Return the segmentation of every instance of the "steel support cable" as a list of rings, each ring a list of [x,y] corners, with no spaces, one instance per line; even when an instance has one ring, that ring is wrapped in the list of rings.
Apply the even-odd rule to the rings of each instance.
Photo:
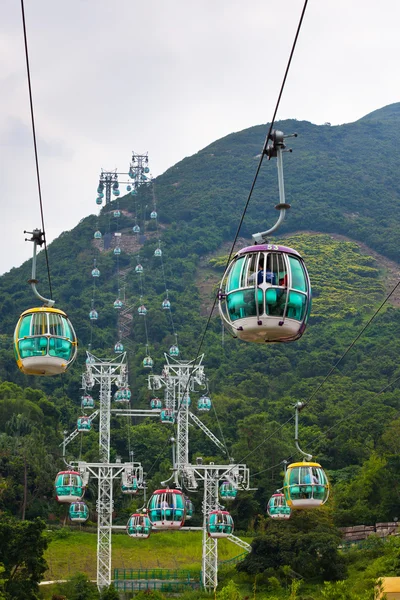
[[[256,171],[238,226],[225,268],[225,272],[231,259],[243,222],[245,215],[247,211],[262,164],[265,155],[265,151],[272,131],[284,89],[294,53],[308,3],[308,0],[305,0],[295,35],[285,72],[272,118],[264,144],[260,159]],[[212,316],[218,297],[218,295],[216,295],[202,335],[195,360],[198,360],[203,344]],[[161,454],[161,452],[153,464],[150,470],[151,470]],[[227,454],[229,457],[229,453],[226,447]],[[178,412],[179,413],[180,407],[179,405]]]
[[[26,25],[25,17],[24,0],[21,0],[21,8],[23,28],[26,64],[28,85],[30,106],[31,122],[33,138],[36,172],[39,200],[43,236],[47,269],[50,294],[50,298],[53,298],[49,261],[46,237],[45,229],[43,205],[42,198],[40,174],[39,165],[36,134],[33,103],[33,97],[31,83],[29,59]]]
[[[400,280],[397,283],[376,310],[369,320],[362,328],[355,338],[336,362],[322,381],[317,387],[308,399],[308,400],[304,402],[304,407],[308,406],[317,393],[322,387],[340,363],[354,346],[368,327],[380,312],[383,307],[400,285]],[[255,452],[265,443],[278,433],[285,425],[294,420],[294,415],[293,415],[277,429],[250,452],[239,462],[243,462],[247,458]]]
[[[330,432],[342,423],[346,421],[356,413],[364,406],[361,403],[358,407],[342,418],[326,430],[322,432],[316,436],[310,441],[310,445],[317,441],[321,438],[326,436]],[[392,386],[400,380],[400,376],[399,376],[375,393],[375,396],[378,396],[384,393],[388,388]],[[252,474],[253,477],[260,474],[281,466],[284,462],[282,461],[276,465],[269,467],[268,468]],[[292,460],[295,455],[294,453],[286,459],[288,463]],[[400,410],[395,414],[400,416]]]

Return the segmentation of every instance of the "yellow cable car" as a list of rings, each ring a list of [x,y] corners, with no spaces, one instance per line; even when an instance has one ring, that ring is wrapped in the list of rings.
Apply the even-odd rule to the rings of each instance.
[[[320,464],[315,462],[304,461],[304,462],[293,463],[289,465],[285,474],[283,489],[288,507],[295,509],[308,509],[318,507],[325,503],[329,496],[329,483],[326,475]]]
[[[14,349],[17,365],[23,373],[30,375],[50,376],[64,373],[77,356],[77,340],[75,332],[65,312],[61,310],[45,306],[28,309],[21,314],[14,333]]]

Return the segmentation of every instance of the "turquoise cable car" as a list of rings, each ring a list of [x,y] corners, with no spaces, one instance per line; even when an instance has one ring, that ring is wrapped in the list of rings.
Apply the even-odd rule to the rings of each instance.
[[[80,432],[87,432],[91,431],[91,422],[89,417],[87,416],[79,416],[77,420],[77,430]]]
[[[133,233],[140,233],[140,226],[138,225],[134,225],[132,229]]]
[[[97,194],[98,192],[98,197],[99,199],[103,199],[104,198],[104,194],[101,190],[100,193],[98,190]]]
[[[112,192],[114,196],[118,197],[120,194],[120,190],[118,189],[113,189]]]
[[[154,364],[154,363],[153,359],[149,356],[147,356],[143,359],[143,363],[142,363],[144,368],[152,368]]]
[[[156,248],[154,252],[154,256],[157,257],[161,257],[162,255],[162,250],[160,248]]]
[[[100,272],[98,268],[94,268],[91,273],[92,275],[92,277],[96,278],[100,277]]]
[[[175,357],[179,356],[179,349],[177,345],[172,345],[169,350],[169,354],[171,357]]]
[[[135,268],[135,272],[139,274],[142,274],[144,269],[143,270],[143,266],[140,264],[138,264]]]
[[[224,481],[220,486],[219,491],[220,497],[224,499],[226,501],[232,501],[236,498],[237,494],[237,489],[232,483],[228,481]]]
[[[202,395],[198,400],[197,407],[199,411],[206,412],[210,410],[212,405],[211,400],[208,396],[204,395]]]
[[[101,205],[102,203],[102,198],[99,196],[100,197],[96,198],[96,203],[97,205]]]
[[[185,408],[186,408],[190,407],[191,403],[191,399],[189,395],[187,394],[186,394],[182,397],[181,402],[181,406]]]
[[[232,517],[228,511],[219,510],[211,511],[207,517],[207,532],[209,537],[214,538],[222,538],[227,537],[233,533],[234,527],[234,523]]]
[[[183,494],[180,490],[172,489],[161,489],[155,491],[150,498],[148,505],[148,512],[150,520],[154,529],[160,530],[175,529],[179,529],[183,526],[185,518],[185,498]]]
[[[146,306],[142,305],[138,308],[138,314],[142,316],[146,316],[147,312]]]
[[[130,516],[127,525],[127,534],[131,537],[136,538],[140,538],[145,539],[149,537],[151,532],[152,526],[151,522],[147,514],[135,513]]]
[[[82,478],[79,472],[70,470],[68,471],[62,471],[57,474],[55,482],[56,500],[61,503],[70,503],[80,501],[84,494],[84,488]]]
[[[117,402],[123,402],[125,403],[130,401],[131,397],[131,390],[127,387],[122,387],[115,392],[114,396],[114,400]]]
[[[244,248],[235,255],[224,275],[219,296],[219,308],[222,319],[234,336],[244,341],[260,343],[273,342],[289,342],[299,339],[305,330],[311,307],[311,289],[309,277],[303,260],[296,250],[283,246],[264,244]]]
[[[136,189],[132,189],[131,193],[130,191],[131,196],[133,196],[137,195],[137,191]]]
[[[126,191],[129,192],[133,189],[132,188],[131,185],[127,185],[126,187]]]
[[[162,401],[158,398],[152,398],[150,402],[150,406],[151,410],[158,410],[162,408]]]
[[[114,255],[120,255],[121,253],[121,248],[118,246],[116,246],[113,251]]]
[[[122,309],[123,305],[123,301],[118,298],[114,301],[113,306],[114,308],[119,310]]]
[[[94,408],[95,404],[93,397],[90,395],[83,395],[81,398],[81,408],[85,410]]]
[[[144,169],[144,173],[149,173],[150,171],[149,167],[145,167]]]
[[[81,523],[87,521],[89,517],[89,510],[87,506],[84,502],[74,502],[70,504],[69,511],[69,517],[72,522],[77,522]]]
[[[114,347],[114,353],[119,354],[123,353],[124,351],[124,347],[122,343],[121,342],[117,342]]]
[[[175,418],[173,410],[169,408],[166,408],[161,411],[160,415],[160,419],[162,423],[173,423],[175,422]]]
[[[157,213],[154,209],[150,214],[150,218],[153,219],[157,219]]]
[[[162,309],[165,310],[170,310],[171,306],[169,299],[164,299],[162,303]]]
[[[318,507],[325,503],[329,496],[329,483],[326,474],[319,463],[304,461],[303,462],[295,463],[289,465],[286,471],[284,481],[283,490],[288,506],[293,509],[308,509]]]
[[[102,237],[102,235],[101,230],[100,232],[99,230],[95,232],[94,235],[94,239],[101,239]]]
[[[47,307],[38,307],[24,311],[21,315],[15,329],[14,336],[14,351],[18,367],[24,374],[48,376],[64,373],[76,358],[77,352],[77,338],[74,330],[65,312],[58,309]]]
[[[285,498],[285,494],[277,492],[272,495],[268,502],[267,507],[267,513],[272,519],[276,519],[285,520],[289,519],[291,515],[291,509],[288,505]]]
[[[96,310],[92,309],[89,313],[89,316],[90,320],[97,320],[98,318],[98,312]]]
[[[113,214],[114,218],[119,218],[121,215],[121,211],[119,210],[115,210]]]

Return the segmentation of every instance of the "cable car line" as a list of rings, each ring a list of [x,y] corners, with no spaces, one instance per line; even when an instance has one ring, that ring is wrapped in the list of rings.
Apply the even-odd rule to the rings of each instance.
[[[33,140],[37,181],[39,202],[43,237],[46,261],[50,295],[51,299],[53,295],[52,288],[50,270],[46,238],[45,230],[44,215],[42,197],[39,164],[37,145],[35,122],[34,114],[33,99],[31,83],[29,59],[27,36],[24,5],[24,0],[21,0],[21,8],[23,29],[25,53],[28,87],[30,107],[31,121]]]

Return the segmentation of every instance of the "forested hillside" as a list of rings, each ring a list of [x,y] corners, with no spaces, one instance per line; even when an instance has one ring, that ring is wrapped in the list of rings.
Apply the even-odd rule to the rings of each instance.
[[[293,422],[289,422],[295,401],[309,402],[301,414],[300,443],[327,469],[334,487],[329,503],[336,526],[391,520],[400,514],[400,465],[398,448],[400,428],[400,364],[400,312],[393,295],[330,376],[324,379],[386,297],[390,276],[384,263],[356,243],[361,241],[381,256],[400,262],[398,239],[400,228],[400,161],[397,148],[400,131],[400,103],[373,112],[354,123],[334,127],[290,120],[276,125],[287,133],[299,133],[284,158],[287,199],[293,206],[276,240],[297,249],[307,262],[313,289],[313,306],[308,328],[301,340],[288,344],[263,346],[236,341],[226,334],[222,343],[220,320],[214,312],[200,350],[199,343],[254,174],[267,129],[262,125],[225,137],[177,164],[155,180],[159,232],[172,311],[182,357],[192,360],[201,349],[215,409],[203,417],[207,426],[220,436],[220,426],[232,457],[249,465],[255,492],[240,495],[231,509],[238,529],[251,529],[273,491],[282,485],[282,460],[296,457]],[[153,201],[152,188],[142,186],[135,204],[129,194],[103,208],[99,217],[91,215],[49,245],[49,254],[56,305],[68,313],[79,336],[80,350],[75,366],[64,376],[44,379],[24,376],[17,370],[12,351],[12,333],[20,312],[36,303],[27,284],[31,268],[30,261],[0,277],[0,511],[18,516],[58,518],[66,512],[53,499],[52,484],[60,462],[62,431],[73,429],[80,411],[80,378],[90,337],[95,355],[110,356],[117,337],[114,301],[118,293],[115,257],[92,237],[95,229],[113,233],[112,211],[118,205],[122,212],[119,223],[122,252],[118,266],[126,271],[124,287],[128,305],[132,306],[132,331],[127,344],[134,407],[147,407],[150,396],[142,363],[145,352],[144,324],[137,314],[141,293],[139,279],[133,270],[139,258],[144,268],[144,303],[148,309],[147,326],[155,373],[161,372],[164,353],[174,341],[168,318],[160,306],[165,294],[159,259],[154,256],[158,235],[148,213]],[[135,457],[149,474],[149,488],[155,487],[170,471],[170,449],[160,456],[174,428],[154,420],[133,422],[113,419],[113,454],[128,460],[128,438]],[[251,233],[266,228],[277,218],[273,207],[278,201],[276,164],[265,160],[240,236],[248,243]],[[68,447],[72,458],[96,459],[98,438],[94,430]],[[193,428],[192,453],[210,460],[224,460],[208,438]],[[93,293],[91,271],[95,257],[101,273],[95,294],[99,319],[92,328],[88,317]],[[142,501],[116,495],[117,522],[124,523],[130,511]],[[146,232],[133,243],[129,242],[140,206],[145,213]],[[39,290],[46,296],[44,253],[38,259]],[[88,503],[94,510],[95,494],[89,486]]]

